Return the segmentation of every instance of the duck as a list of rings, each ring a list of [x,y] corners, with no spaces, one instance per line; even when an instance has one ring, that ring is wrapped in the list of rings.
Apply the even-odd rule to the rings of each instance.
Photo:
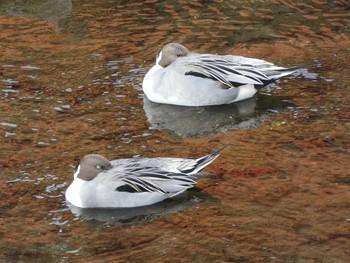
[[[96,154],[89,154],[83,157],[74,170],[73,181],[66,190],[65,197],[69,204],[79,208],[130,208],[148,206],[162,201],[169,198],[177,197],[188,189],[194,187],[198,179],[203,177],[207,174],[200,171],[214,161],[220,154],[226,145],[213,153],[197,159],[181,158],[158,157],[154,158],[138,157],[110,161],[102,155]]]
[[[170,104],[182,106],[209,106],[229,104],[251,98],[262,88],[270,84],[283,77],[288,76],[309,65],[309,64],[293,67],[284,67],[276,66],[272,63],[261,59],[230,55],[199,54],[191,51],[183,45],[178,43],[169,43],[157,52],[156,63],[146,74],[143,80],[142,85],[144,93],[150,101],[157,103]]]

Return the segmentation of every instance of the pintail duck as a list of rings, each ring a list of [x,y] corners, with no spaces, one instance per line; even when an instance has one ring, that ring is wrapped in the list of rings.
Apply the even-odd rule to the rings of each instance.
[[[73,181],[66,191],[65,195],[68,202],[77,207],[84,208],[125,208],[145,206],[149,205],[177,196],[190,188],[195,187],[197,179],[205,175],[199,172],[218,157],[225,146],[223,148],[213,153],[197,159],[177,158],[138,158],[122,159],[111,161],[100,155],[94,154],[90,154],[85,156],[76,167]]]
[[[159,50],[157,54],[156,64],[149,70],[145,76],[142,84],[145,95],[153,102],[186,106],[205,106],[227,104],[247,99],[253,97],[258,90],[267,85],[285,76],[291,75],[299,69],[308,65],[287,68],[273,65],[275,64],[260,59],[229,55],[198,54],[190,51],[183,45],[176,43],[169,43]]]

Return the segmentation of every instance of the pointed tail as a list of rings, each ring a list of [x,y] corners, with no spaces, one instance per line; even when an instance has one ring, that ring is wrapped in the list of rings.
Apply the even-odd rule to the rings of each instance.
[[[207,166],[217,158],[226,147],[230,145],[231,144],[227,144],[223,146],[223,147],[216,151],[211,154],[205,156],[191,161],[190,163],[183,163],[185,164],[179,166],[178,169],[180,171],[183,173],[190,174],[190,175],[195,174],[199,172],[205,167]]]

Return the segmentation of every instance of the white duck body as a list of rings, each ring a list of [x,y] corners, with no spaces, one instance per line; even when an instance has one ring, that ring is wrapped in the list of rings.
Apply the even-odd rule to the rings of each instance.
[[[141,158],[121,159],[110,162],[105,158],[99,155],[93,154],[85,156],[77,167],[72,184],[68,188],[66,192],[66,200],[75,206],[82,208],[124,208],[145,206],[153,204],[178,195],[197,184],[195,180],[203,176],[199,171],[218,157],[222,149],[211,154],[198,159],[170,158]]]
[[[169,43],[158,53],[156,64],[146,74],[143,81],[143,91],[152,102],[188,106],[206,106],[228,104],[253,97],[258,90],[264,86],[280,78],[294,73],[299,67],[291,68],[286,68],[275,66],[271,63],[260,59],[249,58],[229,55],[223,56],[207,54],[199,54],[191,52],[185,47],[176,43]]]

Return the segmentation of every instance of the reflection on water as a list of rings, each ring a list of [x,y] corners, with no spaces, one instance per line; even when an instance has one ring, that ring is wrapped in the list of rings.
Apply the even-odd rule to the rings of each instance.
[[[208,134],[214,134],[227,132],[229,130],[246,129],[257,128],[261,122],[271,113],[278,113],[285,110],[293,110],[292,104],[285,98],[281,97],[274,97],[270,95],[259,94],[250,99],[227,105],[203,107],[187,107],[174,105],[160,104],[152,102],[146,97],[144,99],[144,110],[148,119],[153,129],[166,130],[173,132],[179,136],[190,137]]]
[[[0,0],[0,7],[0,226],[0,261],[9,262],[144,262],[176,261],[181,262],[348,262],[349,210],[347,194],[349,190],[350,123],[349,62],[350,52],[349,3],[343,0],[295,1],[154,1],[76,0],[72,1],[28,0]],[[212,148],[227,142],[234,142],[207,170],[215,176],[200,179],[197,186],[202,191],[182,200],[170,201],[164,208],[126,219],[111,211],[74,211],[81,216],[75,216],[65,204],[64,192],[71,179],[74,165],[83,156],[92,152],[115,158],[170,156],[201,156],[210,152]],[[155,52],[167,42],[179,42],[198,52],[240,55],[264,59],[280,65],[293,66],[317,60],[321,63],[311,70],[320,76],[303,72],[304,77],[280,80],[279,86],[265,87],[254,100],[221,107],[187,108],[153,104],[143,100],[141,85],[144,75],[154,62]],[[198,196],[203,192],[210,194],[220,202],[207,202],[210,198]],[[116,229],[115,224],[124,226]]]
[[[181,136],[195,136],[203,134],[217,132],[229,129],[233,129],[239,127],[243,129],[257,127],[260,118],[254,116],[256,101],[255,96],[254,98],[230,105],[224,105],[217,107],[188,107],[155,103],[146,98],[144,100],[144,110],[148,119],[152,126],[152,128],[172,131]]]
[[[223,132],[232,129],[247,129],[257,127],[263,116],[255,116],[256,97],[230,105],[224,105],[216,107],[187,107],[172,105],[154,103],[146,98],[144,100],[144,110],[149,121],[154,129],[169,130],[181,136],[197,136],[202,134]]]
[[[58,23],[60,19],[64,18],[69,15],[72,9],[72,0],[27,0],[23,1],[5,0],[0,0],[0,15],[17,16],[29,16],[33,17],[42,18],[54,23]]]

